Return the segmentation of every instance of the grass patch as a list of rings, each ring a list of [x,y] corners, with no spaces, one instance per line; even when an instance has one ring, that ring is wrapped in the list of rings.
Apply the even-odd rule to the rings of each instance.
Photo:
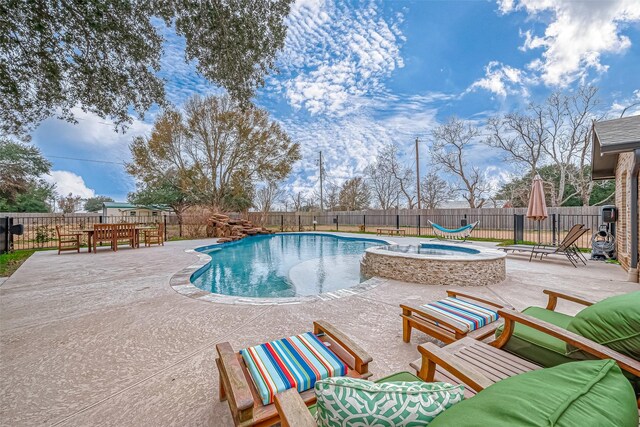
[[[33,250],[21,250],[5,254],[0,254],[0,277],[7,277],[12,275],[22,264],[27,259],[36,251],[32,249]]]

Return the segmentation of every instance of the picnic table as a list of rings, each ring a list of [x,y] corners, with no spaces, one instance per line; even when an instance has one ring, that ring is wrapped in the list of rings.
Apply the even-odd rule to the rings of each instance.
[[[88,251],[90,254],[92,251],[92,245],[94,232],[94,228],[84,228],[82,229],[71,230],[71,233],[82,233],[87,235]],[[154,226],[144,225],[135,225],[135,243],[134,247],[139,249],[140,240],[140,236],[139,238],[140,231],[156,229]]]
[[[377,233],[375,234],[379,235],[386,234],[390,236],[394,234],[399,235],[405,236],[406,234],[406,230],[405,229],[395,228],[377,228]]]

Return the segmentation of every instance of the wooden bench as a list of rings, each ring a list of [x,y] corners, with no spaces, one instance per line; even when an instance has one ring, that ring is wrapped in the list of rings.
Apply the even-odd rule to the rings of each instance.
[[[386,234],[390,236],[394,234],[394,233],[397,235],[401,235],[405,236],[406,234],[406,230],[397,228],[377,228],[377,233],[375,234],[379,235]]]

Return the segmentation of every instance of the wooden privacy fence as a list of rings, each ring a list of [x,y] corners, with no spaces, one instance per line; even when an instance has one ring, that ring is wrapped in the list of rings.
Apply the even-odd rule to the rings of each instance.
[[[593,230],[578,241],[580,247],[589,248],[592,233],[598,229],[600,218],[598,207],[573,208],[549,208],[549,218],[540,222],[524,219],[525,209],[460,209],[364,211],[360,212],[335,212],[313,213],[284,212],[233,214],[247,218],[255,224],[283,232],[312,231],[334,231],[375,233],[377,228],[402,228],[407,236],[433,236],[433,232],[427,221],[428,220],[448,228],[456,228],[479,220],[479,226],[473,231],[472,238],[550,243],[557,243],[573,224],[581,223]],[[24,234],[13,236],[13,249],[57,248],[56,226],[61,226],[64,231],[91,228],[93,224],[134,222],[139,224],[164,223],[167,239],[184,238],[190,239],[207,237],[207,215],[183,216],[181,225],[176,215],[150,216],[104,216],[93,214],[42,214],[0,213],[0,217],[10,217],[14,224],[24,224]]]
[[[249,212],[247,216],[249,220],[262,226],[284,232],[299,231],[334,231],[375,233],[378,228],[396,228],[404,230],[405,235],[432,237],[434,234],[428,220],[447,228],[456,228],[479,221],[479,225],[472,234],[473,238],[507,241],[556,244],[575,223],[582,223],[592,230],[583,236],[577,244],[583,248],[590,248],[592,235],[600,225],[599,207],[579,207],[575,208],[549,208],[549,218],[540,222],[525,218],[526,208],[511,209],[452,209],[348,212],[310,213],[273,212],[267,213]]]

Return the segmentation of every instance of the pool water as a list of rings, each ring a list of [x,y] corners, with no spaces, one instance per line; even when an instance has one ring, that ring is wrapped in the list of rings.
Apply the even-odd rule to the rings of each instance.
[[[349,238],[320,234],[296,234],[295,233],[248,237],[236,242],[200,248],[196,249],[211,256],[211,262],[192,276],[191,281],[197,287],[213,293],[247,297],[290,297],[317,294],[355,286],[362,281],[359,264],[362,255],[367,248],[386,243],[380,240]]]
[[[392,245],[384,247],[387,251],[412,254],[417,254],[441,256],[458,256],[468,254],[479,254],[481,251],[471,248],[469,248],[444,244],[439,244],[423,243],[419,246],[407,245]]]

